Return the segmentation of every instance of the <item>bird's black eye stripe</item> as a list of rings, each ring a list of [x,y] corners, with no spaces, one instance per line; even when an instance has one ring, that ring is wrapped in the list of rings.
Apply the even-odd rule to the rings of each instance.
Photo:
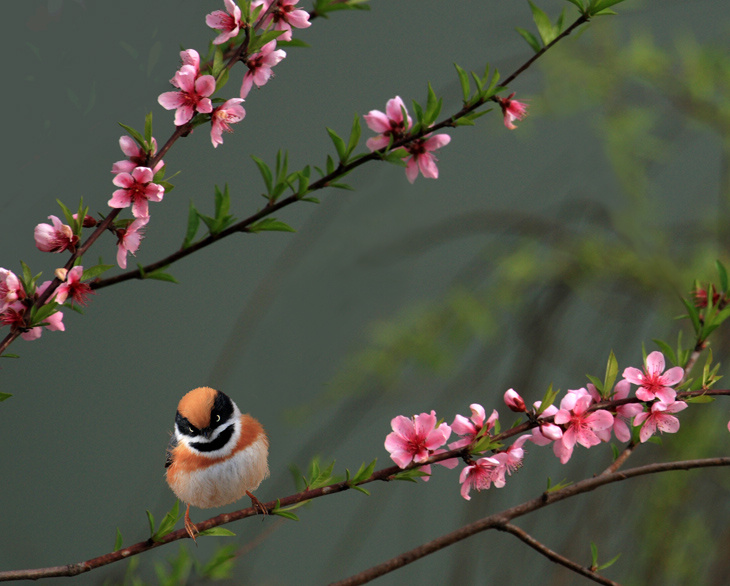
[[[190,447],[202,452],[210,452],[218,450],[225,446],[231,438],[234,431],[234,426],[231,425],[220,433],[212,442],[198,442],[190,443]]]
[[[221,392],[218,392],[214,401],[214,404],[211,413],[210,427],[214,428],[229,421],[234,411],[233,403],[227,395]]]
[[[196,436],[200,434],[200,430],[190,423],[188,419],[183,416],[178,412],[176,414],[175,420],[177,428],[182,434],[192,436]]]

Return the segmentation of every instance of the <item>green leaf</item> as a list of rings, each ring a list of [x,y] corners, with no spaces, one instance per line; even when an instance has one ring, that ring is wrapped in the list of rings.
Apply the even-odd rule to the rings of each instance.
[[[469,78],[467,72],[462,68],[458,64],[454,63],[459,79],[462,91],[463,99],[464,104],[468,104],[470,100],[471,95],[471,91]]]
[[[152,112],[149,112],[145,118],[145,140],[149,148],[145,149],[148,153],[151,152],[152,144],[153,124],[152,126],[153,116]]]
[[[8,399],[14,395],[8,393],[0,392],[0,402],[4,401]],[[12,357],[14,358],[18,356],[14,355],[4,355],[1,357],[5,357],[9,358]]]
[[[56,200],[58,204],[61,208],[63,212],[67,224],[72,225],[74,224],[73,214],[67,206],[62,203],[59,199],[56,199]]]
[[[197,233],[200,221],[200,216],[193,203],[190,199],[187,227],[185,237],[181,247],[183,249],[188,248],[192,243]]]
[[[340,163],[344,164],[346,162],[347,152],[347,148],[343,139],[339,137],[335,131],[327,127],[326,129],[334,145],[337,152]]]
[[[347,148],[346,154],[346,158],[349,158],[351,154],[357,146],[359,142],[361,135],[361,127],[359,117],[357,114],[355,114],[348,143]]]
[[[393,475],[391,479],[398,480],[414,482],[417,482],[417,478],[427,476],[431,476],[419,469],[415,468],[410,470],[404,470]]]
[[[716,267],[719,275],[720,281],[721,292],[723,293],[727,292],[728,288],[728,275],[726,270],[723,264],[718,260],[716,260]]]
[[[363,481],[368,479],[372,474],[374,470],[377,463],[377,458],[368,464],[363,463],[358,470],[354,477],[353,476],[350,482],[356,484]]]
[[[174,526],[181,517],[179,511],[180,505],[177,499],[171,510],[166,513],[158,528],[151,537],[152,541],[159,542],[174,529]]]
[[[123,544],[123,541],[121,532],[119,528],[117,528],[116,531],[116,535],[115,542],[113,550],[115,552],[121,549]]]
[[[551,383],[545,393],[541,401],[541,404],[537,412],[538,415],[545,411],[554,401],[560,391],[554,391],[552,383]]]
[[[625,0],[591,0],[588,10],[591,15],[599,15],[600,13],[609,14],[616,14],[612,11],[606,10],[611,6],[615,5],[624,1]]]
[[[145,148],[145,141],[143,136],[137,131],[133,128],[119,122],[117,123],[138,143],[141,148]]]
[[[555,485],[550,484],[552,479],[548,478],[547,488],[545,492],[555,492],[573,484],[573,482],[566,479],[563,480],[559,483]]]
[[[84,281],[96,278],[108,270],[114,267],[115,265],[98,264],[100,265],[95,265],[88,268],[84,269],[82,276],[82,280]]]
[[[248,227],[247,230],[252,233],[257,233],[263,231],[276,231],[295,232],[297,231],[287,224],[272,217],[268,217],[258,221]]]
[[[609,561],[597,567],[597,571],[600,571],[609,567],[615,563],[620,557],[622,553],[619,553],[613,558]]]
[[[613,351],[611,349],[608,360],[604,380],[604,398],[609,397],[613,389],[614,384],[618,374],[618,362]]]
[[[271,196],[273,189],[273,176],[271,171],[267,164],[263,160],[259,158],[254,155],[251,155],[252,158],[257,165],[261,174],[267,189],[267,194]]]
[[[426,110],[424,114],[423,123],[426,127],[431,126],[438,116],[441,110],[442,104],[442,100],[437,97],[429,81],[428,86],[428,92],[427,97]]]
[[[602,381],[596,377],[591,375],[586,375],[587,377],[596,388],[601,396],[603,396],[604,390],[604,386],[603,381]]]
[[[591,562],[591,567],[596,567],[598,563],[598,549],[595,543],[591,541],[590,545],[591,553],[592,564]]]
[[[528,0],[533,15],[533,19],[537,27],[540,36],[544,44],[547,45],[557,37],[559,33],[553,25],[546,13],[539,8],[530,0]]]
[[[146,512],[150,529],[150,537],[154,536],[155,532],[155,522],[154,517],[151,512],[148,509]]]
[[[148,272],[144,274],[144,279],[151,279],[169,282],[179,284],[179,281],[175,277],[168,273],[163,272],[165,267],[156,270],[152,272]]]
[[[229,530],[225,528],[221,527],[213,527],[200,532],[199,534],[200,536],[223,537],[229,537],[237,535]]]
[[[709,395],[699,395],[692,397],[687,397],[681,400],[685,401],[683,402],[702,404],[714,402],[715,398]]]
[[[285,508],[281,508],[279,499],[277,499],[276,505],[269,513],[274,514],[296,521],[300,521],[297,515],[291,512],[291,511],[300,507],[310,502],[309,500],[305,500]]]
[[[681,364],[677,361],[677,357],[673,349],[670,345],[663,341],[659,339],[651,339],[659,348],[664,355],[669,359],[672,364],[677,365]]]
[[[535,36],[530,32],[523,28],[517,27],[516,30],[521,35],[534,51],[537,54],[542,48],[541,44]]]
[[[696,307],[690,302],[684,298],[681,298],[681,300],[685,306],[688,312],[688,316],[692,322],[695,332],[698,337],[701,333],[702,327],[700,321],[698,312]]]
[[[579,9],[581,13],[585,13],[585,9],[583,4],[583,0],[567,0],[567,1],[572,3],[573,4]]]

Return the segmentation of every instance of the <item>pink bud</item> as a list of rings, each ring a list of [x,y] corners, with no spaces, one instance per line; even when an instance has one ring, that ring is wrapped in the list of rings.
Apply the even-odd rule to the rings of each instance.
[[[517,392],[512,389],[510,389],[505,392],[504,396],[504,400],[509,409],[515,412],[525,412],[526,410],[525,404],[523,399]]]

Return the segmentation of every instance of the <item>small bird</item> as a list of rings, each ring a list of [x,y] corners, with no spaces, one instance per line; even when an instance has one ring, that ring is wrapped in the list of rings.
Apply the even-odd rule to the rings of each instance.
[[[248,414],[242,414],[237,406],[226,394],[208,387],[201,387],[192,390],[183,396],[178,405],[175,420],[175,429],[167,449],[165,468],[167,482],[177,497],[187,505],[184,520],[185,529],[193,540],[198,532],[189,516],[190,506],[209,508],[230,504],[247,495],[251,498],[252,505],[266,515],[268,511],[252,493],[269,474],[268,463],[268,439],[261,424]]]

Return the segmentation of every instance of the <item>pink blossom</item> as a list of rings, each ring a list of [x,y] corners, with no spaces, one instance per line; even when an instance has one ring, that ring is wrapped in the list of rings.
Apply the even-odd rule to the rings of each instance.
[[[229,125],[240,122],[245,116],[246,112],[240,103],[244,101],[242,98],[233,98],[228,100],[220,106],[213,110],[211,117],[212,128],[211,129],[211,140],[214,148],[223,143],[222,132],[233,132]]]
[[[463,438],[448,445],[449,449],[452,450],[466,446],[472,443],[483,428],[486,415],[484,408],[480,405],[475,403],[470,405],[471,415],[469,419],[461,415],[456,415],[454,421],[451,426],[451,430],[455,433]],[[486,432],[488,433],[494,426],[498,418],[498,412],[495,409],[486,423]]]
[[[518,469],[522,466],[522,461],[524,457],[524,451],[523,446],[526,440],[531,439],[531,434],[526,434],[521,436],[510,446],[504,451],[495,453],[491,457],[499,462],[499,468],[495,471],[494,482],[496,487],[501,488],[505,482],[505,473],[509,475],[514,471]]]
[[[553,420],[556,425],[565,425],[566,429],[560,439],[556,441],[553,447],[555,454],[560,460],[564,465],[571,457],[575,444],[579,443],[587,448],[598,444],[602,441],[596,432],[612,427],[614,419],[612,414],[605,410],[596,410],[588,413],[588,409],[594,400],[586,390],[584,395],[579,392],[568,392],[561,402],[560,409],[554,416]]]
[[[538,446],[546,446],[553,442],[562,438],[563,432],[561,428],[553,423],[540,421],[549,417],[553,417],[559,409],[553,405],[549,405],[537,418],[539,426],[532,429],[530,440]],[[541,401],[536,401],[533,405],[536,413],[541,408]]]
[[[512,93],[506,98],[497,97],[497,99],[502,109],[504,118],[504,123],[507,128],[512,130],[517,128],[514,124],[514,120],[521,121],[527,116],[527,104],[511,99],[516,94]]]
[[[631,431],[629,427],[632,423],[635,416],[643,411],[643,406],[639,403],[627,403],[617,407],[613,425],[613,431],[616,438],[620,441],[625,442],[631,440]],[[630,390],[630,382],[624,379],[618,382],[614,388],[611,400],[615,401],[627,398]],[[594,386],[590,382],[587,386],[592,395],[593,391],[597,392]],[[610,440],[600,435],[605,432],[596,432],[605,442]]]
[[[123,172],[114,177],[113,183],[121,188],[113,192],[113,197],[109,200],[108,205],[114,208],[124,208],[132,205],[132,213],[135,218],[145,218],[149,217],[148,201],[160,202],[164,195],[164,188],[160,185],[153,183],[154,173],[149,167],[137,167],[130,173]]]
[[[388,146],[392,139],[397,140],[403,137],[412,125],[412,120],[408,112],[402,99],[398,96],[387,101],[385,113],[377,110],[372,110],[364,116],[365,121],[369,128],[375,132],[379,133],[379,136],[373,137],[366,141],[366,146],[372,151],[378,150]]]
[[[194,50],[190,49],[181,53],[184,65],[176,72],[170,83],[180,89],[180,91],[165,92],[158,97],[158,103],[164,108],[168,110],[176,109],[174,122],[177,127],[183,125],[191,120],[196,111],[202,113],[210,113],[213,108],[209,97],[215,92],[215,78],[210,75],[199,76],[199,54]]]
[[[45,318],[46,325],[44,327],[50,331],[65,331],[65,327],[63,323],[63,312],[58,311]],[[42,327],[38,326],[21,333],[21,338],[27,341],[31,341],[40,338],[42,331]]]
[[[35,227],[34,236],[36,246],[40,251],[59,253],[69,249],[73,251],[79,239],[73,232],[71,227],[62,223],[58,217],[52,215],[48,217],[52,221],[52,225],[48,224],[39,224]]]
[[[119,141],[120,147],[124,154],[127,155],[128,159],[114,163],[112,169],[112,174],[118,174],[123,172],[130,173],[138,166],[146,166],[149,158],[154,157],[157,151],[157,143],[154,137],[151,138],[152,151],[149,155],[140,147],[136,141],[129,136],[123,135]],[[164,161],[160,160],[152,170],[156,174],[164,165]]]
[[[83,273],[83,267],[79,265],[74,267],[67,273],[65,281],[57,288],[54,300],[62,305],[70,296],[72,304],[74,301],[80,305],[87,305],[87,299],[89,294],[93,294],[93,292],[87,283],[82,283],[81,280]]]
[[[122,228],[117,231],[118,240],[117,245],[118,249],[117,254],[117,262],[120,268],[127,269],[127,253],[135,254],[139,247],[143,234],[143,229],[148,222],[148,218],[138,218],[133,221],[126,229]]]
[[[633,367],[626,368],[623,373],[623,378],[640,387],[636,391],[636,397],[643,401],[650,401],[656,398],[667,404],[671,403],[675,400],[676,391],[670,387],[680,382],[684,375],[684,370],[680,367],[672,367],[663,374],[665,363],[663,354],[657,350],[647,356],[643,372]]]
[[[206,16],[206,24],[211,28],[221,31],[221,33],[213,40],[213,44],[219,45],[238,35],[242,24],[241,19],[241,10],[234,0],[224,0],[224,2],[227,12],[219,10],[212,12]]]
[[[404,468],[412,462],[418,463],[426,460],[439,448],[445,444],[451,432],[451,428],[445,423],[436,426],[437,421],[435,411],[429,413],[422,413],[411,418],[400,416],[395,417],[391,422],[393,432],[386,437],[385,444],[385,449],[389,452],[392,459],[400,468]]]
[[[513,389],[508,389],[504,395],[504,401],[509,409],[515,412],[526,412],[526,407],[523,398]]]
[[[25,291],[18,277],[11,271],[0,267],[0,312],[5,311],[7,307],[17,301],[24,299],[26,296]]]
[[[262,26],[267,27],[273,20],[274,24],[274,30],[285,31],[277,38],[283,41],[290,41],[292,37],[292,27],[297,28],[307,28],[312,25],[309,21],[309,13],[305,10],[299,9],[294,6],[299,0],[276,0],[276,5],[269,13],[263,21]],[[261,15],[271,6],[271,0],[254,0],[251,4],[252,9],[262,5]]]
[[[451,137],[445,134],[437,134],[432,136],[428,135],[422,139],[418,139],[405,146],[405,149],[412,155],[407,162],[406,169],[406,177],[413,184],[419,172],[426,178],[438,179],[438,169],[436,165],[437,158],[431,152],[450,143]]]
[[[500,466],[500,462],[492,457],[484,457],[477,460],[475,463],[465,467],[461,472],[459,481],[461,484],[461,496],[467,500],[471,500],[470,491],[472,488],[478,491],[489,489],[493,481],[497,487],[495,480],[495,474]]]
[[[641,443],[646,442],[649,438],[655,434],[657,430],[668,433],[675,433],[679,430],[680,424],[678,419],[668,413],[676,413],[683,410],[687,407],[687,403],[682,401],[674,401],[668,404],[661,401],[652,403],[650,411],[643,412],[637,415],[634,420],[634,424],[637,426],[644,424],[641,429],[639,435]]]
[[[253,86],[261,87],[266,84],[272,76],[272,68],[287,56],[285,50],[276,50],[276,40],[272,40],[261,48],[260,52],[252,54],[248,59],[246,63],[248,70],[244,75],[240,93],[240,98],[245,99]]]

